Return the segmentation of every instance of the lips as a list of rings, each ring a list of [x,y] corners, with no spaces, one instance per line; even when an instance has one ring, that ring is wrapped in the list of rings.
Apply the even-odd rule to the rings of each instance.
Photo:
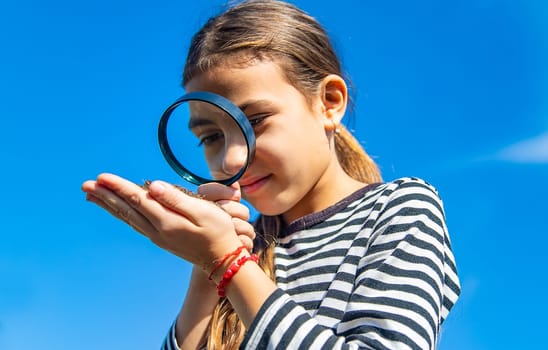
[[[243,191],[247,194],[250,194],[257,191],[264,186],[264,185],[268,180],[270,178],[270,174],[269,176],[248,178],[240,181],[240,185],[242,190]]]

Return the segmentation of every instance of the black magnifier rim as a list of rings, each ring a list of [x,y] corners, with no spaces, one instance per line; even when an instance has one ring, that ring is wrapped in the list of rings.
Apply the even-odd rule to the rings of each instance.
[[[158,140],[163,156],[176,173],[189,182],[198,185],[213,182],[229,185],[237,181],[247,169],[254,156],[255,150],[255,135],[252,127],[243,111],[235,105],[229,100],[219,95],[208,92],[198,91],[200,92],[192,92],[184,95],[171,104],[163,113],[158,126]],[[232,177],[222,180],[216,180],[205,178],[194,173],[180,163],[175,156],[169,144],[167,134],[167,128],[169,120],[174,110],[180,105],[189,101],[202,101],[213,105],[225,111],[229,116],[233,118],[244,135],[247,147],[247,159],[245,164],[239,172]]]

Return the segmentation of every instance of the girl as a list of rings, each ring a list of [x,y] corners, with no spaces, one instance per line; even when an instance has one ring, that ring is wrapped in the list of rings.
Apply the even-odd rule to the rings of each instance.
[[[314,19],[292,5],[278,1],[244,1],[208,21],[192,40],[183,75],[183,85],[186,91],[210,91],[226,97],[242,108],[253,125],[257,140],[255,157],[239,182],[229,187],[213,183],[200,186],[199,191],[208,201],[186,195],[165,182],[155,181],[146,189],[113,175],[105,173],[83,185],[87,198],[126,222],[161,247],[192,263],[194,267],[184,304],[163,345],[163,349],[432,349],[436,347],[441,325],[457,299],[460,289],[441,202],[434,188],[420,179],[405,178],[383,183],[376,166],[341,122],[347,107],[348,94],[339,61],[324,30]],[[238,201],[243,197],[261,214],[252,227],[248,222],[249,210]]]

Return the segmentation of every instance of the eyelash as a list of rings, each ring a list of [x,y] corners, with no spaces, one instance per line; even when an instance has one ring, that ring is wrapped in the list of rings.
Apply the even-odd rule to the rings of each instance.
[[[262,123],[266,118],[270,116],[269,114],[260,114],[258,115],[250,116],[249,121],[252,127],[254,127]]]
[[[212,134],[201,137],[198,144],[199,147],[203,146],[207,146],[210,145],[218,140],[223,137],[223,134],[218,132]],[[257,114],[259,115],[254,115],[249,118],[249,122],[253,128],[254,128],[262,123],[266,118],[270,116],[270,114]]]
[[[223,134],[217,132],[200,138],[198,145],[199,147],[201,146],[205,146],[210,145],[218,140],[223,137]]]

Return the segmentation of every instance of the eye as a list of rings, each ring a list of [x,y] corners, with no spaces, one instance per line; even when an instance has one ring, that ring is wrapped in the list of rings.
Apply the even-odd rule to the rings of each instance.
[[[223,133],[219,132],[214,132],[216,133],[207,134],[200,136],[198,146],[210,146],[224,137]]]
[[[254,115],[249,118],[249,120],[250,124],[254,127],[262,123],[266,118],[270,116],[269,114],[257,114],[259,115]]]

